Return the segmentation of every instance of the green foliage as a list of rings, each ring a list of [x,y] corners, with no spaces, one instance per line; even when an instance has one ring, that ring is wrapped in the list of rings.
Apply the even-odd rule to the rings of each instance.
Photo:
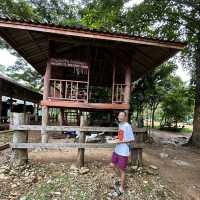
[[[29,65],[28,64],[24,59],[20,57],[15,63],[13,66],[9,66],[6,70],[6,74],[15,80],[19,81],[23,80],[23,83],[29,87],[36,91],[40,91],[40,90],[42,86],[41,80],[42,78],[40,74]],[[4,72],[5,74],[5,71]]]
[[[81,14],[81,23],[86,26],[93,29],[97,29],[113,31],[119,31],[119,27],[122,22],[123,11],[124,3],[128,1],[126,0],[104,0],[100,1],[98,0],[94,0],[90,2],[89,2],[84,9],[80,12]]]
[[[131,103],[131,108],[136,111],[137,111],[137,117],[136,117],[138,120],[138,117],[143,111],[145,107],[150,108],[150,109],[152,113],[152,118],[154,118],[154,114],[156,109],[159,104],[163,99],[167,93],[167,92],[170,88],[171,85],[169,77],[171,73],[173,73],[177,67],[173,62],[169,62],[167,63],[162,65],[155,70],[147,74],[142,80],[138,81],[135,85],[135,89],[132,96]]]
[[[185,86],[184,84],[179,78],[175,77],[170,77],[171,81],[171,87],[161,104],[162,109],[163,113],[163,122],[162,126],[167,126],[171,127],[173,123],[177,129],[177,123],[185,121],[187,116],[191,115],[194,105],[194,99],[192,93],[192,92],[189,87]]]

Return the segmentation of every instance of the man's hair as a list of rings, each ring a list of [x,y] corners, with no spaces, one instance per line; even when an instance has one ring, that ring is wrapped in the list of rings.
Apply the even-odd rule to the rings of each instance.
[[[127,116],[127,112],[125,111],[120,111],[119,114],[122,113],[124,113],[125,117]]]

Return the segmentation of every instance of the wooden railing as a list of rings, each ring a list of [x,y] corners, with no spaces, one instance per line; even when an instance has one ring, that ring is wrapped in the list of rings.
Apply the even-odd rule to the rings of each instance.
[[[54,79],[50,79],[50,84],[51,88],[50,89],[50,93],[49,98],[56,99],[66,100],[73,101],[88,101],[88,82],[86,81],[78,81],[66,80]]]
[[[112,102],[118,103],[122,103],[124,102],[124,98],[125,88],[126,84],[113,84],[112,97]]]

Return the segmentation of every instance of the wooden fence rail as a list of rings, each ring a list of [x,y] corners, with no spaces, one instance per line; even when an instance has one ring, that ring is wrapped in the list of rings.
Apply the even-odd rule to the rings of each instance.
[[[118,131],[118,127],[101,127],[85,126],[80,128],[80,126],[47,126],[46,129],[46,131],[73,131],[90,132],[116,132]],[[16,125],[12,125],[9,127],[13,130],[10,131],[17,130],[37,131],[41,131],[42,127],[41,125],[22,125],[14,126]],[[144,128],[134,128],[134,132],[138,133],[142,133],[148,131]]]
[[[104,143],[100,144],[92,143],[12,143],[10,144],[11,148],[28,149],[33,149],[37,148],[44,149],[55,149],[72,148],[114,148],[115,146],[114,144]]]
[[[116,127],[93,127],[85,126],[81,128],[79,127],[81,126],[47,126],[46,129],[46,131],[74,131],[91,132],[117,132],[118,130],[118,128]],[[16,125],[11,125],[10,128],[14,130],[20,130],[37,131],[41,131],[42,127],[43,126],[37,125],[22,125],[14,126]]]

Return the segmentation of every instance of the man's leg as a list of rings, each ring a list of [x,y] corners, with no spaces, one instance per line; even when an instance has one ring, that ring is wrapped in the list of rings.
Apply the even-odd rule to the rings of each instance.
[[[128,162],[128,157],[122,156],[120,156],[119,161],[120,178],[121,179],[120,186],[120,192],[124,192],[125,186],[125,174]]]
[[[112,179],[116,179],[115,178],[120,176],[119,170],[117,166],[116,168],[116,165],[114,163],[110,163],[110,167],[112,168]]]
[[[121,179],[120,186],[120,192],[124,192],[125,186],[125,170],[120,169],[120,181]]]

